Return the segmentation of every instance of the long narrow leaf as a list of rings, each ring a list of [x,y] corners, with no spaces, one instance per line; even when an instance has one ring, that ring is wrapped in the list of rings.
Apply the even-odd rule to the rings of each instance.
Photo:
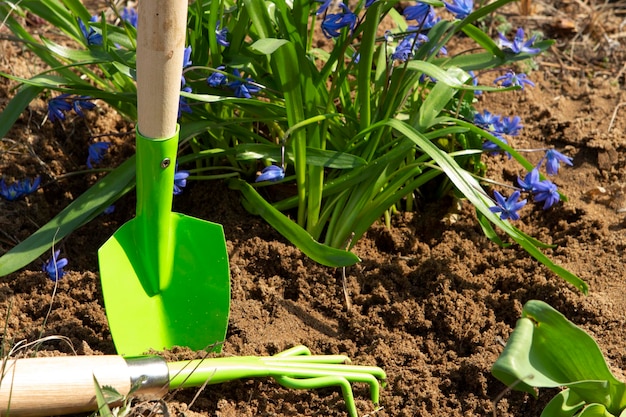
[[[588,290],[588,285],[573,273],[556,264],[540,251],[535,244],[509,222],[501,220],[499,216],[489,210],[495,204],[484,192],[476,179],[458,165],[454,159],[433,144],[415,129],[403,122],[396,120],[389,120],[384,122],[411,140],[426,153],[439,165],[461,193],[489,220],[503,230],[532,256],[562,278],[586,294]]]
[[[27,86],[23,86],[0,114],[0,138],[4,138],[13,125],[32,100],[38,96],[44,89],[44,87],[32,85]]]
[[[100,180],[66,207],[60,213],[25,240],[14,247],[0,257],[0,276],[4,276],[27,265],[49,249],[54,242],[63,238],[101,213],[105,208],[134,187],[135,169],[135,158],[132,157]]]
[[[254,214],[259,215],[280,233],[302,251],[306,255],[320,264],[332,267],[341,267],[353,265],[361,261],[356,255],[350,252],[321,244],[313,239],[311,235],[286,216],[273,207],[261,197],[255,189],[243,180],[235,179],[229,182],[229,186],[240,191],[245,199],[244,204],[249,211]]]

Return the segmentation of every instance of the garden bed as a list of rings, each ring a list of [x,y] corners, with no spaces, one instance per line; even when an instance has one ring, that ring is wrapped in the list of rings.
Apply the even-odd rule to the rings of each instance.
[[[626,368],[624,329],[626,325],[625,221],[626,211],[626,109],[624,105],[624,38],[620,36],[620,24],[626,16],[623,1],[601,5],[561,2],[553,7],[538,5],[530,19],[511,13],[511,23],[539,30],[558,41],[551,51],[536,60],[537,68],[529,75],[537,87],[481,97],[478,107],[497,113],[521,116],[524,129],[514,144],[518,150],[553,146],[573,158],[574,167],[563,167],[554,181],[570,200],[545,211],[532,203],[523,208],[517,226],[529,235],[556,246],[545,253],[590,284],[587,297],[549,271],[516,245],[502,249],[484,237],[469,203],[448,200],[433,202],[423,195],[415,212],[394,215],[391,229],[375,224],[353,250],[363,261],[345,272],[351,308],[346,306],[340,270],[320,266],[308,259],[265,223],[242,208],[239,194],[220,182],[191,182],[174,202],[174,210],[224,225],[230,259],[232,298],[228,336],[223,348],[223,355],[270,355],[300,343],[318,354],[347,354],[355,364],[380,366],[388,373],[388,385],[382,392],[381,409],[373,413],[366,385],[354,385],[359,412],[380,416],[463,416],[496,414],[500,416],[537,416],[555,392],[541,391],[538,399],[511,391],[489,374],[527,299],[539,299],[549,303],[595,337],[617,376]],[[97,250],[134,212],[134,196],[128,195],[117,203],[114,213],[100,216],[65,239],[58,247],[69,261],[66,275],[55,286],[40,269],[44,259],[0,280],[0,314],[6,318],[5,349],[21,340],[33,341],[44,335],[67,336],[77,354],[115,354],[108,329],[98,277]],[[133,136],[119,133],[131,132],[133,126],[100,104],[83,119],[76,117],[62,125],[44,122],[45,102],[35,101],[1,144],[0,173],[8,178],[42,175],[42,189],[17,203],[0,200],[0,249],[3,253],[37,229],[97,180],[98,172],[63,177],[84,165],[89,139],[106,133],[113,144],[103,166],[114,166],[133,153]],[[297,391],[283,388],[273,381],[260,378],[206,387],[187,411],[197,390],[180,391],[165,399],[170,407],[187,415],[251,416],[346,415],[340,389]],[[11,42],[1,40],[3,70],[25,78],[35,73],[30,55]],[[491,156],[488,164],[491,177],[511,183],[519,173],[517,164],[503,156]],[[65,340],[45,342],[39,349],[44,354],[70,354],[73,350]],[[5,106],[14,84],[0,78],[0,109]],[[194,354],[183,349],[168,353],[168,358],[187,358]]]

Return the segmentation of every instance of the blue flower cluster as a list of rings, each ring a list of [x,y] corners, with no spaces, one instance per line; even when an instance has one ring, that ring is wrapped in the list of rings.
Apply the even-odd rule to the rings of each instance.
[[[547,179],[541,179],[539,171],[545,161],[545,167],[547,175],[557,175],[561,163],[571,166],[573,165],[572,158],[565,155],[554,149],[547,149],[545,154],[536,167],[531,170],[523,179],[518,177],[516,181],[521,190],[532,194],[534,202],[543,203],[543,210],[549,209],[560,201],[560,195],[556,185],[551,181]],[[517,201],[520,196],[520,191],[516,190],[508,199],[504,197],[496,191],[493,192],[496,200],[496,206],[489,208],[493,213],[499,213],[502,220],[510,219],[515,220],[519,219],[518,211],[526,204],[527,200]]]
[[[39,176],[32,181],[28,179],[24,179],[20,181],[17,181],[10,185],[7,185],[4,178],[0,179],[0,196],[5,199],[9,201],[14,201],[18,199],[27,195],[31,194],[37,190],[40,184],[41,180]]]
[[[506,144],[508,144],[508,142],[504,135],[513,136],[517,136],[523,127],[520,116],[504,117],[490,113],[489,111],[484,110],[483,112],[475,114],[473,123],[482,128],[490,133]],[[497,153],[502,150],[495,142],[487,140],[483,144],[483,150],[493,153]]]
[[[68,94],[62,94],[54,98],[53,98],[48,101],[48,119],[52,122],[59,120],[66,120],[66,112],[67,112],[73,109],[76,114],[81,117],[85,117],[83,110],[90,110],[95,108],[95,104],[91,102],[91,98],[87,96],[75,96],[73,97]]]
[[[248,77],[244,78],[239,69],[234,68],[232,72],[234,79],[233,81],[229,82],[225,71],[226,67],[222,65],[218,67],[216,71],[209,76],[206,81],[210,87],[217,88],[223,87],[225,86],[233,90],[235,97],[242,98],[251,98],[253,94],[260,92],[261,88],[252,78]]]
[[[421,31],[426,31],[430,29],[442,19],[437,15],[433,6],[427,3],[418,1],[416,4],[406,7],[402,13],[407,21],[416,21],[418,25],[412,25],[408,27],[405,33],[410,35],[403,37],[392,54],[391,58],[400,61],[405,61],[411,58],[415,53],[418,48],[429,40],[427,36]],[[443,4],[448,12],[452,13],[456,19],[464,19],[472,13],[474,6],[474,0],[452,0],[452,2],[444,2]],[[446,55],[447,51],[444,46],[437,52]]]
[[[137,28],[138,18],[137,10],[135,8],[131,7],[124,7],[121,12],[120,15],[121,19],[136,28]]]
[[[391,56],[392,59],[401,61],[405,61],[410,59],[420,46],[429,41],[429,38],[424,34],[418,32],[418,27],[414,26],[408,26],[407,31],[408,35],[402,38]],[[442,46],[439,51],[442,55],[447,55],[447,49]]]

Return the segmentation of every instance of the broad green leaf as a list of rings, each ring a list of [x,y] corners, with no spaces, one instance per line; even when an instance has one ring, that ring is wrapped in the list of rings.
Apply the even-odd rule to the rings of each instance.
[[[353,265],[361,261],[356,255],[350,252],[321,244],[313,239],[310,234],[264,200],[253,187],[244,181],[238,179],[234,179],[229,182],[229,186],[233,189],[239,190],[242,194],[244,198],[243,203],[247,210],[256,215],[259,215],[280,233],[297,247],[306,255],[315,261],[323,265],[331,267],[341,267]]]
[[[500,380],[515,389],[525,391],[534,395],[534,387],[566,387],[587,404],[602,404],[613,415],[619,414],[626,406],[626,385],[615,378],[609,369],[597,344],[587,333],[567,320],[564,316],[546,303],[532,299],[525,304],[522,314],[504,350],[493,366],[492,373]],[[578,402],[576,398],[557,399],[568,407],[575,407]]]
[[[600,404],[590,404],[583,409],[577,417],[615,417],[613,414],[609,413],[605,406]]]
[[[542,412],[541,417],[572,417],[586,404],[576,393],[569,389],[565,389],[551,399]]]
[[[134,187],[135,169],[135,158],[131,157],[120,166],[100,180],[66,207],[57,215],[33,234],[0,257],[0,276],[5,276],[27,265],[48,250],[53,243],[57,242],[79,227],[96,217],[108,206]]]

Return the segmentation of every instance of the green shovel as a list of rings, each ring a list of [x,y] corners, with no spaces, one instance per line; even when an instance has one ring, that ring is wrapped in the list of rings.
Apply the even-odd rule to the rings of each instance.
[[[139,355],[150,349],[161,350],[176,346],[186,346],[194,350],[207,349],[219,351],[227,330],[230,298],[229,266],[224,234],[222,226],[171,211],[179,132],[177,122],[186,29],[187,0],[151,0],[141,3],[138,15],[137,56],[138,121],[136,129],[136,172],[137,206],[136,217],[123,225],[99,250],[99,263],[106,313],[114,343],[119,354],[129,356]]]

